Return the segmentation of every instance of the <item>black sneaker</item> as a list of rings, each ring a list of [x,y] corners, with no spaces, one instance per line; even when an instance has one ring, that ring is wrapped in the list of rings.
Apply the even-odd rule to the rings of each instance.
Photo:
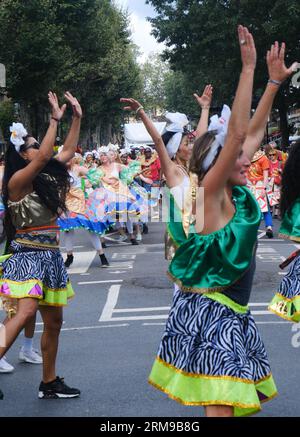
[[[49,399],[70,398],[80,397],[80,390],[73,388],[68,387],[64,382],[64,378],[57,377],[53,382],[47,383],[41,382],[39,388],[39,393],[38,395],[39,399]]]
[[[266,231],[266,236],[270,239],[272,239],[274,235],[273,234],[273,230],[270,228],[269,227]]]
[[[133,238],[130,240],[132,245],[139,245],[139,244],[135,238]]]
[[[4,396],[2,391],[0,389],[0,400],[3,400]]]
[[[98,256],[100,256],[101,263],[101,267],[108,267],[109,265],[109,263],[105,255],[106,254],[102,254]]]
[[[73,262],[74,258],[74,256],[72,255],[67,255],[67,258],[65,262],[64,263],[65,267],[68,268],[70,267]]]

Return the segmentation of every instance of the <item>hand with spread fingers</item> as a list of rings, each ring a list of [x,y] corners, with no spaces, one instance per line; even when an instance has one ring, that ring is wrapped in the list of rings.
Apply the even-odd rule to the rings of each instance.
[[[295,61],[289,69],[285,64],[285,51],[286,47],[284,42],[279,47],[279,43],[276,41],[267,52],[267,61],[269,76],[270,80],[277,82],[279,82],[279,84],[284,81],[292,74],[296,71],[298,63]]]
[[[67,91],[64,95],[65,97],[72,107],[73,111],[73,116],[77,118],[82,118],[83,112],[82,114],[82,109],[76,97],[74,97],[71,93]]]
[[[60,109],[58,99],[56,94],[50,91],[49,91],[48,95],[48,99],[50,104],[52,108],[52,112],[51,117],[56,120],[59,121],[61,120],[65,112],[66,108],[66,104],[64,104]]]
[[[128,111],[136,111],[143,106],[136,100],[132,98],[122,98],[121,97],[120,102],[125,104],[128,105],[124,107],[123,110]]]
[[[212,85],[210,84],[208,85],[206,85],[206,86],[201,97],[197,96],[199,95],[195,93],[194,96],[197,102],[202,109],[205,109],[210,107],[212,99],[213,89]]]

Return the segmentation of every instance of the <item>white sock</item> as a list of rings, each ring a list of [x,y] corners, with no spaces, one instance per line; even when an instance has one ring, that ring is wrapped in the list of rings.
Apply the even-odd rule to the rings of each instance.
[[[33,338],[30,338],[24,337],[23,342],[23,350],[26,352],[30,352],[33,348]]]
[[[99,236],[90,232],[89,233],[90,239],[94,248],[97,252],[103,252],[102,245],[101,241]]]
[[[73,243],[74,237],[74,230],[70,230],[72,231],[65,232],[64,236],[65,240],[64,239],[66,249],[68,253],[73,253],[74,241]]]

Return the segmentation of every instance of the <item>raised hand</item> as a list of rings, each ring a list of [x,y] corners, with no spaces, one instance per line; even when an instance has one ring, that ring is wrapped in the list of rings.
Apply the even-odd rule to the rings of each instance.
[[[197,96],[199,95],[195,93],[194,96],[197,102],[201,108],[205,108],[210,107],[212,98],[213,88],[211,84],[207,85],[206,86],[201,97]]]
[[[255,44],[252,34],[248,31],[247,27],[240,25],[238,27],[238,34],[240,46],[241,54],[241,58],[243,66],[243,70],[254,70],[256,66],[257,56]]]
[[[58,99],[55,93],[52,93],[50,90],[48,94],[48,99],[52,109],[52,113],[51,116],[55,119],[59,121],[63,116],[66,109],[66,104],[65,104],[60,108],[59,106]]]
[[[285,64],[285,47],[286,49],[285,43],[282,43],[280,48],[277,40],[271,47],[271,48],[267,53],[267,62],[269,74],[269,79],[277,81],[282,82],[288,78],[292,73],[296,71],[297,67],[297,62],[293,63],[291,67],[287,68]]]
[[[121,97],[120,102],[125,104],[128,105],[124,107],[123,110],[128,111],[135,111],[142,106],[138,101],[131,98],[122,98]]]
[[[72,107],[73,112],[73,116],[77,118],[82,118],[83,112],[82,114],[82,109],[79,102],[78,101],[71,93],[67,91],[64,95],[65,97]]]

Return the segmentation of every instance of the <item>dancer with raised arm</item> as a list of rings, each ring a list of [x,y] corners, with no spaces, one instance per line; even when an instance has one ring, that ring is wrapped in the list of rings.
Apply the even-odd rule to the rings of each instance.
[[[300,140],[293,147],[290,152],[283,171],[280,206],[282,221],[279,231],[279,237],[295,242],[299,244],[300,240],[300,182],[299,178],[300,164]],[[272,300],[269,306],[269,310],[282,318],[292,322],[300,322],[300,251],[298,250],[291,254],[283,264],[281,268],[285,267],[290,264],[289,270],[280,283],[279,288]]]
[[[16,315],[8,321],[5,327],[5,346],[0,346],[0,358],[11,347],[20,332],[39,308],[44,324],[44,330],[41,340],[41,348],[43,359],[43,378],[39,388],[39,398],[66,398],[77,397],[81,394],[78,389],[67,387],[63,378],[57,377],[55,366],[59,335],[63,319],[63,306],[67,305],[67,300],[74,295],[60,252],[57,238],[58,232],[56,221],[61,212],[66,210],[65,199],[70,186],[70,178],[65,164],[74,156],[79,137],[82,113],[79,101],[68,92],[64,96],[73,108],[73,117],[71,127],[61,152],[53,159],[53,152],[58,124],[65,112],[66,105],[60,107],[55,93],[49,92],[48,97],[52,112],[47,132],[41,144],[29,135],[21,123],[14,123],[11,128],[11,140],[5,156],[5,171],[3,181],[3,199],[5,207],[4,227],[7,237],[7,254],[2,264],[3,272],[0,281],[0,295],[18,299],[18,310]]]
[[[279,49],[278,42],[273,45],[267,56],[270,79],[253,119],[249,122],[251,107],[254,72],[256,64],[256,50],[252,36],[245,27],[239,26],[238,32],[243,65],[228,127],[228,134],[225,127],[216,133],[209,131],[196,140],[190,164],[191,199],[196,219],[188,221],[184,216],[185,210],[173,200],[175,212],[170,217],[181,215],[182,220],[169,221],[169,229],[177,245],[177,249],[169,268],[169,275],[179,288],[175,291],[172,306],[157,356],[149,378],[151,384],[182,404],[206,407],[206,416],[228,416],[250,414],[261,410],[261,402],[269,400],[277,394],[264,346],[248,306],[255,267],[255,255],[257,243],[257,233],[261,216],[259,207],[254,198],[246,187],[246,173],[252,158],[261,143],[272,105],[280,84],[292,73],[292,69],[287,69],[284,63],[285,45]],[[128,110],[136,110],[155,143],[169,187],[174,187],[182,182],[175,171],[167,168],[167,153],[162,139],[138,102],[131,99],[122,99]],[[204,208],[204,223],[199,219]],[[204,188],[204,198],[199,191],[199,187]]]

